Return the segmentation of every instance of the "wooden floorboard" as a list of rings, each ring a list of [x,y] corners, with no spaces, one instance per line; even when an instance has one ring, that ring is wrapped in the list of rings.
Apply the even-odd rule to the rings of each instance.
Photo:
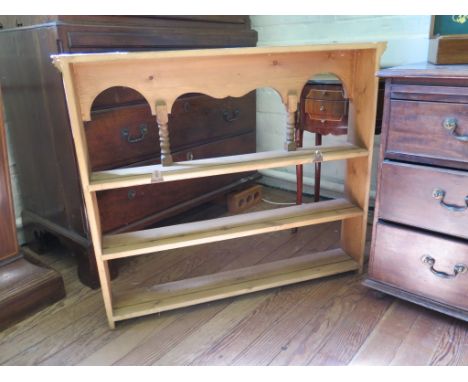
[[[7,365],[468,365],[468,324],[436,312],[387,296],[380,296],[361,285],[362,276],[355,273],[334,276],[138,318],[118,323],[115,330],[110,330],[107,325],[101,294],[82,285],[77,278],[75,260],[59,247],[40,257],[60,272],[64,279],[67,297],[0,333],[0,365]],[[141,286],[163,283],[280,260],[335,248],[340,231],[340,223],[329,223],[323,225],[301,228],[295,233],[290,230],[162,252],[119,261],[120,275],[113,283],[116,291],[124,291],[129,282]],[[227,214],[222,204],[212,203],[187,214],[174,223],[196,221]],[[268,188],[264,197],[277,202],[294,202],[295,194]],[[250,212],[277,207],[264,203],[252,207]]]

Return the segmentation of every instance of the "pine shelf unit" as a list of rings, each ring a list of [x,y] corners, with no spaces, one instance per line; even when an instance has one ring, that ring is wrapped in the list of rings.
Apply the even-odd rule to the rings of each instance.
[[[374,43],[276,47],[241,48],[156,52],[53,55],[53,62],[62,73],[83,192],[109,326],[113,329],[117,321],[331,275],[355,270],[362,271],[363,263],[378,82],[375,75],[386,43]],[[239,172],[336,160],[346,160],[345,197],[341,199],[250,213],[198,222],[112,235],[103,235],[100,227],[99,210],[96,195],[99,191],[160,182],[167,182]],[[341,220],[341,248],[251,267],[127,291],[118,295],[112,293],[108,264],[110,260],[322,223]],[[282,150],[181,162],[172,162],[168,118],[174,101],[185,93],[203,93],[217,98],[238,97],[261,87],[270,87],[277,91],[285,107],[286,119],[284,146]],[[158,124],[161,150],[161,164],[96,172],[92,173],[83,122],[90,120],[93,101],[102,91],[115,86],[128,87],[140,92],[147,101]],[[308,79],[319,73],[333,73],[341,79],[350,102],[348,143],[340,146],[295,148],[294,128],[299,96]]]

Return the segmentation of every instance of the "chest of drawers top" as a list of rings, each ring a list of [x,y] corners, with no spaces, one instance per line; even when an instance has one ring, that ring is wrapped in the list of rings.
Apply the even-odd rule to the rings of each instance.
[[[414,79],[416,78],[438,80],[463,79],[468,80],[468,65],[436,65],[425,62],[417,63],[392,67],[380,70],[377,74],[379,78],[389,78]]]

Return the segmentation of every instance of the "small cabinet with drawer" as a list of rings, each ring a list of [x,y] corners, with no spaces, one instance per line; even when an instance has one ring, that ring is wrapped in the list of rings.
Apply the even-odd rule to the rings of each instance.
[[[363,284],[378,290],[464,320],[468,321],[468,199],[468,65],[444,66],[424,64],[398,67],[382,70],[378,75],[386,80],[381,150],[378,174],[378,184],[368,276]]]

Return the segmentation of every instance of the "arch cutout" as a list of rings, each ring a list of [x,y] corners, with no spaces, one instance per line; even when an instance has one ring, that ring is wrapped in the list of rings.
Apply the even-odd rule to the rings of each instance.
[[[93,101],[89,120],[84,122],[87,144],[91,148],[88,153],[91,164],[91,168],[95,171],[121,167],[133,162],[149,159],[155,151],[155,145],[158,145],[159,138],[156,120],[151,111],[150,106],[142,94],[129,87],[116,86],[108,88],[99,94]]]

